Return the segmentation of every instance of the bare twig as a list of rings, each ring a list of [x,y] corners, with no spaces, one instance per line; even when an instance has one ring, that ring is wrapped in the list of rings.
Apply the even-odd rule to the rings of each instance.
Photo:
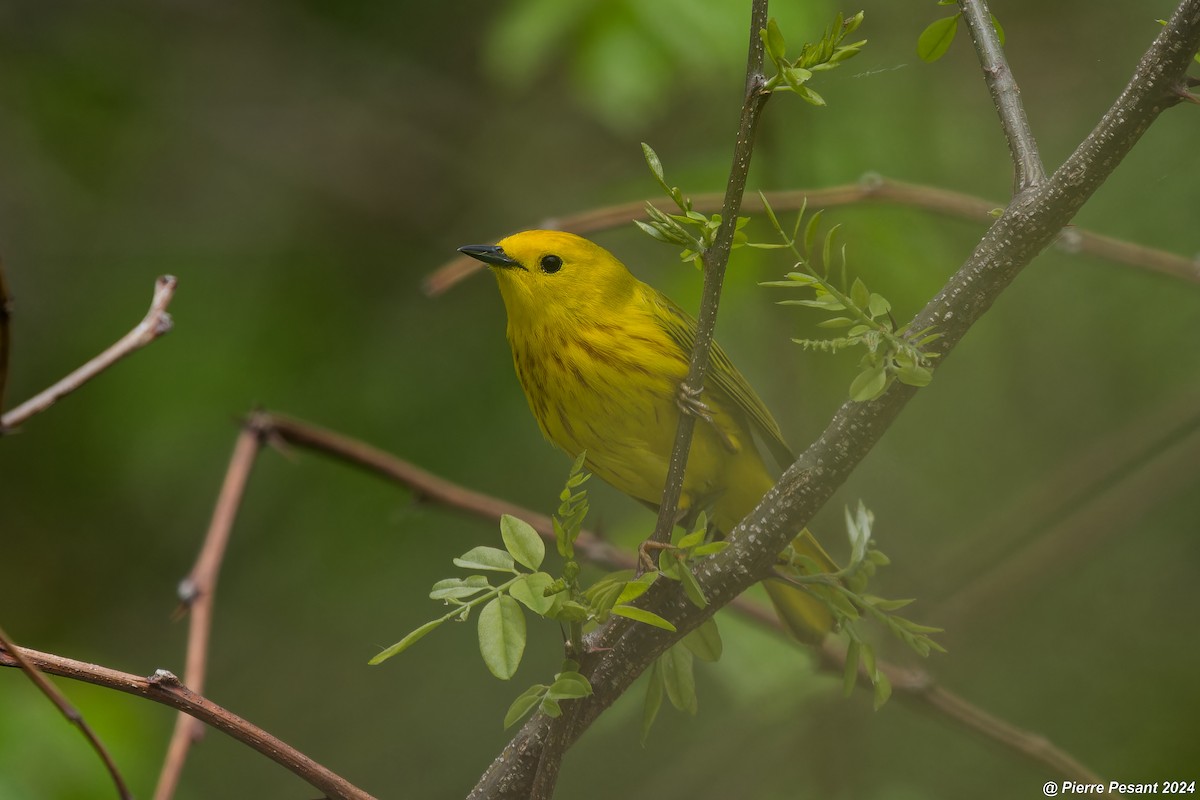
[[[102,742],[78,709],[73,706],[63,693],[58,690],[26,655],[22,648],[17,647],[4,630],[0,627],[0,658],[6,653],[49,700],[54,704],[67,720],[78,727],[102,761],[112,780],[119,796],[123,800],[131,800],[132,795],[115,762]]]
[[[42,672],[85,682],[142,697],[186,713],[243,743],[282,766],[331,798],[339,800],[375,800],[371,796],[292,747],[258,727],[190,690],[169,672],[161,669],[148,678],[26,648],[6,648],[0,651],[0,666],[19,667],[17,652]]]
[[[151,305],[144,319],[127,334],[102,353],[47,389],[0,417],[0,435],[10,431],[34,415],[44,411],[64,396],[75,390],[124,357],[147,345],[171,330],[172,320],[166,309],[173,296],[177,281],[173,276],[165,275],[157,279]]]
[[[959,0],[959,5],[979,58],[985,79],[998,112],[1014,166],[1014,195],[1045,180],[1045,173],[1027,117],[1020,98],[1020,92],[1007,61],[985,0]]]
[[[1003,204],[949,190],[892,180],[871,174],[856,183],[824,188],[765,192],[767,200],[776,211],[793,211],[805,204],[809,207],[831,207],[864,203],[882,203],[913,207],[975,222],[992,222],[991,212]],[[1083,228],[1069,227],[1062,234],[1062,248],[1070,253],[1086,254],[1200,284],[1200,263],[1193,259],[1101,235]],[[541,221],[541,227],[586,234],[610,230],[627,224],[632,220],[645,218],[646,199]],[[466,278],[485,269],[478,260],[457,256],[434,270],[424,281],[425,292],[433,296],[443,294]],[[721,209],[724,196],[714,193],[693,196],[693,208],[703,214]],[[763,209],[761,198],[753,195],[744,199],[743,213],[760,213]]]
[[[196,562],[188,576],[180,583],[179,592],[183,608],[190,612],[190,619],[185,664],[184,684],[194,693],[203,694],[204,687],[217,581],[223,558],[245,487],[262,441],[261,433],[252,422],[242,426],[214,510],[208,531]],[[174,794],[191,745],[204,731],[199,719],[185,710],[177,719],[154,795],[155,800],[169,800]]]
[[[726,539],[728,546],[699,565],[695,574],[709,605],[699,610],[677,591],[659,582],[643,595],[643,608],[671,620],[677,630],[672,633],[612,620],[584,644],[605,640],[612,645],[583,668],[594,694],[563,705],[563,714],[571,720],[570,734],[577,738],[663,652],[763,575],[797,530],[802,529],[844,481],[894,421],[917,390],[896,382],[876,401],[843,404],[821,437],[784,473],[780,481]],[[1050,179],[1026,189],[995,223],[949,282],[909,324],[914,331],[934,327],[943,335],[934,345],[939,354],[947,355],[1017,275],[1051,241],[1110,174],[1162,111],[1180,101],[1170,90],[1180,80],[1200,42],[1200,0],[1183,0],[1138,64],[1126,88],[1090,134]],[[545,715],[537,714],[525,723],[476,785],[471,797],[520,797],[527,793],[550,728]]]
[[[302,421],[267,412],[256,412],[253,423],[268,440],[276,440],[332,456],[352,466],[363,468],[413,491],[420,498],[494,522],[506,513],[526,521],[552,545],[556,539],[550,518],[530,509],[463,487],[372,446]],[[906,669],[881,661],[878,667],[888,675],[896,696],[975,733],[1010,748],[1047,769],[1058,771],[1061,776],[1084,783],[1100,783],[1100,779],[1070,755],[1043,737],[1017,727],[981,709],[939,685],[924,670]],[[591,563],[616,570],[635,568],[636,557],[613,547],[585,529],[575,543],[576,552]],[[789,634],[773,611],[741,595],[727,606],[739,615],[790,639]],[[840,675],[844,668],[846,652],[836,641],[829,640],[820,651],[822,667]],[[1078,765],[1074,770],[1062,768],[1067,765]],[[865,688],[870,684],[865,680],[859,685]]]
[[[721,212],[721,223],[711,247],[703,252],[704,280],[694,341],[687,374],[678,391],[686,397],[700,398],[709,361],[725,273],[732,247],[753,152],[754,141],[762,111],[771,93],[765,90],[764,47],[760,34],[768,25],[768,0],[755,0],[752,4],[744,97],[735,142],[732,162]],[[680,413],[652,542],[667,542],[676,523],[686,467],[696,422],[695,413]]]

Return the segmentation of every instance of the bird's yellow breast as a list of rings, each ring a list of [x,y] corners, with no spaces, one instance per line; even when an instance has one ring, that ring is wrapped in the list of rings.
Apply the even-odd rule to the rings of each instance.
[[[586,450],[588,468],[623,492],[653,505],[660,501],[680,413],[677,394],[688,367],[686,356],[657,320],[654,300],[639,291],[622,308],[610,309],[600,318],[510,318],[508,332],[517,374],[536,418],[545,436],[572,456]],[[713,417],[712,425],[702,421],[696,429],[680,507],[715,504],[734,485],[747,481],[756,500],[772,483],[744,428],[706,393],[703,397]]]

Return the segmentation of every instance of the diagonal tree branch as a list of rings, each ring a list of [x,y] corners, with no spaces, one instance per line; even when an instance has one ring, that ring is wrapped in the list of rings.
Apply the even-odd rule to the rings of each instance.
[[[186,713],[223,732],[287,769],[333,800],[374,800],[371,796],[271,734],[188,689],[170,672],[161,669],[148,678],[27,648],[0,649],[0,667],[18,667],[17,653],[42,672],[112,689],[148,699]]]
[[[151,305],[144,319],[127,334],[99,355],[53,385],[0,417],[0,435],[10,432],[31,417],[47,409],[64,396],[72,392],[121,359],[135,351],[144,347],[171,330],[173,322],[167,308],[173,296],[177,281],[173,276],[165,275],[157,279]],[[7,311],[0,310],[0,339],[7,340]]]
[[[959,5],[979,58],[985,80],[999,115],[1014,166],[1014,194],[1018,194],[1045,179],[1045,173],[1038,151],[1020,96],[1020,92],[1009,66],[985,0],[959,0]]]
[[[404,460],[362,442],[296,419],[262,411],[254,413],[251,424],[269,440],[303,447],[365,469],[413,491],[418,498],[496,522],[506,513],[526,521],[552,545],[556,539],[551,518],[540,513],[466,488],[421,469]],[[878,666],[889,678],[896,697],[914,707],[929,710],[943,720],[999,744],[1066,778],[1091,785],[1102,780],[1068,753],[1044,737],[1018,727],[982,709],[937,683],[922,670],[906,669],[881,661]],[[591,563],[617,570],[635,568],[636,558],[608,544],[594,534],[584,531],[575,542],[576,551]],[[790,639],[778,616],[763,606],[739,595],[728,607],[743,617]],[[846,652],[831,639],[820,649],[821,667],[840,675],[844,671]],[[865,690],[868,685],[865,676],[859,686]]]
[[[119,796],[123,800],[132,800],[132,795],[112,756],[78,709],[73,706],[63,693],[50,682],[23,650],[15,645],[4,630],[0,627],[0,657],[6,655],[11,657],[15,666],[19,667],[37,687],[58,709],[62,715],[79,729],[102,761],[112,780]]]
[[[764,193],[772,208],[779,212],[798,210],[802,207],[828,207],[869,203],[882,203],[913,207],[975,222],[992,222],[991,212],[1003,204],[946,189],[898,181],[871,173],[857,183],[821,188],[788,190]],[[1068,253],[1086,254],[1173,277],[1193,283],[1200,283],[1200,261],[1102,235],[1083,228],[1071,227],[1063,230],[1060,242]],[[645,208],[649,200],[639,200],[541,221],[537,226],[585,234],[614,229],[637,219],[646,219]],[[433,297],[443,294],[468,277],[485,269],[478,260],[460,256],[446,262],[427,276],[423,284],[425,292]],[[720,211],[724,196],[714,193],[693,196],[693,208],[703,214]],[[764,207],[757,194],[744,199],[743,212],[761,213]]]
[[[674,622],[678,631],[670,634],[644,625],[611,622],[596,635],[612,645],[582,667],[595,693],[562,706],[571,737],[576,738],[611,704],[655,658],[757,580],[769,568],[796,531],[802,529],[876,443],[917,391],[897,381],[876,401],[844,404],[819,439],[785,472],[780,481],[727,539],[730,546],[703,562],[695,572],[710,605],[699,610],[674,589],[658,583],[646,593],[644,607]],[[944,336],[936,343],[938,352],[947,355],[1026,265],[1052,240],[1113,170],[1162,111],[1181,101],[1175,91],[1200,43],[1200,0],[1184,0],[1139,62],[1128,85],[1086,139],[1057,171],[1043,183],[1028,188],[991,227],[968,259],[910,324],[914,331],[934,326]],[[470,797],[514,798],[526,795],[550,727],[546,717],[538,713],[523,726],[484,774]]]

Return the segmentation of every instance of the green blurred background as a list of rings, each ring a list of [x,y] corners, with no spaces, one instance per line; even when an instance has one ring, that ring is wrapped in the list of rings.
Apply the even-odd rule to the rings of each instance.
[[[123,334],[144,312],[156,274],[178,275],[174,331],[0,442],[0,623],[23,644],[137,673],[182,669],[185,624],[171,621],[176,585],[197,553],[242,414],[261,404],[360,437],[460,483],[549,512],[569,462],[542,440],[512,373],[500,297],[486,274],[430,299],[420,283],[461,244],[488,241],[550,217],[654,194],[637,143],[653,143],[673,180],[692,193],[722,189],[740,97],[748,3],[619,0],[425,3],[20,0],[0,5],[0,250],[16,301],[9,406],[40,390]],[[877,581],[882,594],[919,598],[911,616],[946,627],[948,653],[925,664],[940,683],[1010,722],[1046,736],[1110,780],[1200,779],[1196,733],[1198,450],[1200,286],[1052,249],[1035,262],[982,321],[813,525],[835,552],[845,552],[841,507],[862,497],[877,515],[876,537],[895,562]],[[496,526],[417,502],[406,492],[311,454],[266,452],[257,464],[220,579],[207,694],[380,797],[462,797],[507,740],[500,718],[515,694],[557,669],[560,633],[540,627],[512,684],[492,680],[479,660],[472,627],[443,629],[397,660],[368,669],[367,658],[440,610],[425,595],[458,553],[497,540]],[[640,689],[616,704],[567,756],[560,797],[881,798],[1036,797],[1054,774],[898,698],[876,714],[865,692],[846,700],[804,651],[723,613],[726,658],[700,669],[700,716],[665,711],[645,749],[637,745]],[[786,94],[769,104],[750,182],[753,190],[853,183],[869,171],[1005,201],[1012,174],[991,103],[964,37],[934,66],[915,57],[916,35],[947,8],[866,0],[866,52],[814,84],[830,105],[817,110]],[[994,4],[1046,163],[1059,164],[1117,94],[1172,3],[1015,0]],[[842,402],[857,359],[803,353],[788,338],[815,334],[815,316],[771,304],[780,294],[756,285],[787,270],[778,257],[739,251],[730,270],[719,335],[801,449]],[[1168,111],[1078,217],[1078,224],[1189,256],[1200,250],[1200,154],[1196,108]],[[832,210],[849,238],[851,265],[907,319],[965,257],[984,228],[909,209],[875,206]],[[110,797],[98,759],[20,674],[0,671],[0,799]],[[111,692],[60,682],[114,752],[139,797],[149,796],[174,718],[165,708]],[[309,797],[315,791],[255,753],[212,731],[193,751],[178,797]],[[631,226],[595,236],[648,280],[694,309],[699,276]],[[652,523],[646,510],[600,486],[591,523],[631,543]],[[838,6],[811,1],[772,8],[794,48],[828,24]],[[914,663],[899,647],[881,640],[889,658]]]

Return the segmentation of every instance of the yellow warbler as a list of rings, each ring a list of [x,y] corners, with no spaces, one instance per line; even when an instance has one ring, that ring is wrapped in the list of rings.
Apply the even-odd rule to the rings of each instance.
[[[635,278],[611,253],[587,239],[565,232],[534,230],[515,234],[494,245],[466,245],[458,250],[489,265],[496,276],[508,316],[507,332],[517,373],[531,408],[545,436],[573,457],[587,450],[586,468],[625,493],[656,508],[661,500],[681,407],[680,386],[687,372],[696,329],[695,320],[660,292]],[[774,483],[753,439],[756,434],[784,466],[794,460],[771,413],[719,346],[714,346],[688,463],[680,505],[682,510],[710,508],[714,527],[726,533],[745,516]],[[796,585],[770,579],[765,586],[781,618],[801,641],[818,642],[830,631],[831,618],[824,604]],[[795,549],[831,572],[837,567],[806,530],[792,543]]]

